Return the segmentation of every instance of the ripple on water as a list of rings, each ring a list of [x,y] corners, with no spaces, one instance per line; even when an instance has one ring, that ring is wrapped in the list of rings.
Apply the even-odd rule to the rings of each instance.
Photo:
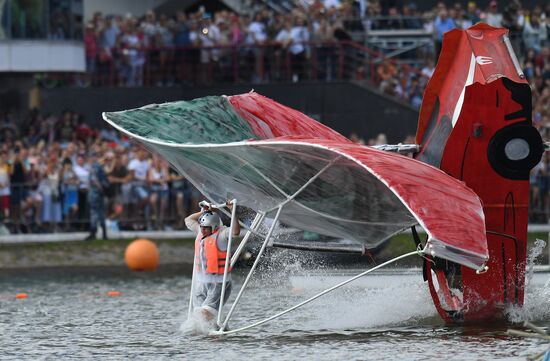
[[[440,320],[433,306],[426,286],[418,274],[398,273],[374,276],[357,285],[347,286],[279,319],[243,333],[227,337],[211,337],[203,334],[185,333],[180,330],[186,318],[190,279],[183,275],[165,274],[72,274],[68,275],[30,274],[0,278],[0,359],[28,359],[35,358],[70,359],[74,357],[112,359],[128,358],[147,359],[166,359],[176,356],[190,358],[209,357],[221,351],[224,359],[260,359],[295,360],[299,358],[321,360],[431,359],[444,357],[449,360],[494,359],[518,359],[541,351],[548,346],[542,341],[507,337],[504,329],[490,326],[483,328],[446,327]],[[235,328],[276,313],[317,293],[320,289],[338,283],[341,279],[327,274],[319,274],[308,279],[273,273],[279,282],[271,282],[269,276],[258,279],[248,291],[230,324]],[[518,318],[525,317],[545,323],[550,319],[547,285],[549,274],[534,274],[526,292],[526,308]],[[29,295],[29,299],[17,300],[12,296],[19,291],[22,284]],[[107,297],[109,290],[121,291],[120,297]],[[242,284],[242,278],[236,277],[236,285]]]

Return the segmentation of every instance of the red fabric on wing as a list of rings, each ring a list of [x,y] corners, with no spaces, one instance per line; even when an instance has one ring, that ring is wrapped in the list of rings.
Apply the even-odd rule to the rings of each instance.
[[[270,139],[285,136],[295,136],[305,138],[316,138],[337,141],[344,143],[350,143],[351,141],[339,133],[317,121],[294,109],[285,106],[257,93],[253,92],[249,93],[227,97],[238,114],[247,121],[254,132],[257,136],[263,139]]]
[[[323,146],[351,158],[366,168],[397,195],[421,223],[428,233],[434,238],[450,246],[483,256],[488,258],[488,252],[484,217],[482,205],[477,194],[460,181],[450,176],[439,169],[414,159],[397,154],[378,150],[371,147],[350,143],[342,143],[329,140],[313,139],[297,139],[293,137],[284,137],[273,141],[292,141]]]

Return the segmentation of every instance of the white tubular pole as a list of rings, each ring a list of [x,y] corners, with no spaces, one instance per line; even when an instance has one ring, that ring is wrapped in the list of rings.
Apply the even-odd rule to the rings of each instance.
[[[239,328],[234,330],[226,331],[221,330],[210,334],[215,335],[219,335],[221,334],[226,335],[235,333],[249,329],[263,324],[281,316],[294,310],[306,304],[311,302],[320,297],[326,294],[374,271],[401,259],[414,255],[422,255],[424,250],[418,250],[397,257],[372,268],[361,273],[328,289],[323,291],[308,299],[294,306],[275,315],[245,327]]]
[[[227,315],[223,324],[220,328],[220,331],[223,332],[231,316],[234,311],[236,306],[248,284],[254,271],[258,264],[270,238],[279,218],[283,205],[281,205],[278,209],[275,217],[267,235],[254,263],[249,272],[230,310]]]
[[[220,325],[223,308],[224,301],[227,276],[231,255],[231,247],[233,235],[233,228],[235,224],[236,214],[237,202],[234,198],[231,202],[232,203],[230,228],[229,232],[228,243],[226,253],[226,259],[224,267],[224,271],[222,285],[221,295],[219,308],[217,317],[217,321],[218,325]],[[221,330],[223,331],[223,327]]]
[[[233,267],[249,239],[252,233],[256,231],[257,229],[261,224],[266,214],[262,212],[258,212],[255,217],[252,223],[250,228],[246,233],[238,247],[232,257],[231,261],[230,266]]]
[[[189,301],[188,318],[188,319],[191,318],[193,307],[193,297],[195,280],[195,276],[196,260],[197,255],[195,255],[195,244],[193,244],[193,251],[194,249],[193,256],[193,267],[191,284]]]

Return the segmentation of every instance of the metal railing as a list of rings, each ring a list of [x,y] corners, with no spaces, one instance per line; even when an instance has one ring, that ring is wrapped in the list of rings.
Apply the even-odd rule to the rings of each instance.
[[[95,60],[95,66],[85,74],[72,74],[52,73],[40,74],[37,78],[38,83],[47,88],[59,86],[126,86],[135,87],[146,86],[187,85],[208,85],[226,83],[238,84],[243,83],[266,83],[308,81],[325,81],[366,80],[376,84],[379,80],[376,71],[377,66],[385,61],[391,62],[401,74],[417,70],[406,64],[401,64],[394,59],[390,59],[366,46],[352,41],[317,43],[312,42],[295,44],[286,47],[274,42],[261,45],[225,45],[198,47],[149,47],[132,51],[122,48],[103,50]],[[304,49],[300,52],[296,51],[296,47]]]
[[[12,233],[39,233],[88,231],[90,227],[90,203],[88,197],[89,189],[78,189],[78,191],[64,191],[60,188],[55,190],[47,187],[43,187],[34,182],[21,184],[10,184],[10,194],[6,200],[0,195],[0,222]],[[175,189],[170,182],[168,194],[162,195],[157,191],[145,185],[148,196],[139,202],[134,194],[134,186],[127,183],[126,196],[123,195],[122,187],[114,186],[112,192],[104,195],[104,212],[112,231],[114,226],[118,230],[162,230],[185,229],[183,222],[184,218],[193,212],[197,211],[200,194],[189,184],[183,189]],[[153,194],[157,198],[156,209],[152,205],[151,201]],[[164,196],[165,202],[165,209],[161,208],[161,200]]]
[[[22,184],[11,184],[10,189],[10,196],[6,203],[5,196],[0,196],[0,223],[7,227],[11,233],[39,233],[85,231],[89,231],[90,211],[90,204],[88,200],[88,191],[82,188],[75,194],[71,195],[61,189],[54,190],[42,187],[36,182]],[[134,185],[129,183],[122,186],[113,186],[113,191],[104,196],[105,202],[105,213],[108,220],[110,229],[114,227],[118,230],[148,230],[185,229],[183,222],[184,217],[198,210],[198,202],[201,198],[200,193],[189,184],[181,188],[177,188],[170,182],[164,211],[160,207],[160,201],[154,210],[151,203],[151,197],[154,193],[159,200],[162,196],[146,185],[149,197],[140,203],[134,193]],[[533,179],[530,190],[529,213],[529,222],[536,224],[547,224],[550,219],[550,176],[540,175]]]

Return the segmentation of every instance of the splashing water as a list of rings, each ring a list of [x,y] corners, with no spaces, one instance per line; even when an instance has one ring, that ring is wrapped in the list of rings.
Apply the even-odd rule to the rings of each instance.
[[[527,259],[525,281],[525,298],[523,307],[511,306],[506,310],[508,318],[511,322],[520,323],[527,321],[547,320],[550,319],[550,304],[548,301],[550,298],[550,289],[548,286],[550,282],[549,274],[540,274],[536,275],[534,271],[535,262],[542,253],[546,245],[545,241],[537,239],[533,247],[529,250]],[[548,278],[544,283],[540,280],[544,278]]]
[[[535,262],[542,253],[546,245],[545,241],[540,239],[536,239],[534,246],[529,252],[527,258],[526,270],[527,270],[525,283],[527,288],[529,286],[534,274],[534,270]]]
[[[198,308],[191,313],[190,317],[183,322],[180,327],[180,332],[187,335],[208,335],[210,332],[215,330],[215,325],[214,321],[206,320],[202,314],[202,310]]]
[[[307,324],[307,328],[318,329],[341,329],[373,328],[394,325],[404,326],[411,325],[417,325],[425,319],[437,316],[437,312],[433,304],[427,287],[417,273],[412,275],[403,275],[396,281],[395,276],[381,275],[367,276],[363,279],[358,280],[357,285],[352,283],[331,293],[309,305],[304,311],[312,320]],[[337,282],[326,282],[326,287]]]

